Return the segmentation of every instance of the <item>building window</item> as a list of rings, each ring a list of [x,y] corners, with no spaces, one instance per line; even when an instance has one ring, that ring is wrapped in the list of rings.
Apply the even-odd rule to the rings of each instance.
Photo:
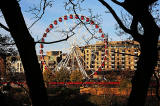
[[[119,58],[117,56],[117,61],[119,61]]]
[[[126,60],[125,59],[125,57],[122,57],[122,61]]]
[[[133,51],[137,53],[139,51],[136,49]]]
[[[130,60],[128,63],[129,64],[131,64]]]
[[[126,50],[122,49],[122,53],[126,52],[124,51]]]
[[[102,50],[103,54],[105,51],[106,50]]]
[[[114,62],[115,58],[114,57],[111,58]]]
[[[20,68],[20,72],[23,72],[23,68]]]
[[[91,61],[91,64],[95,64],[95,61]]]
[[[115,50],[114,49],[110,49],[112,50],[110,51],[114,53]]]
[[[17,63],[17,70],[19,67],[19,63]]]
[[[90,65],[90,68],[94,68],[94,66],[92,65]]]
[[[123,57],[126,55],[123,53],[122,56]]]

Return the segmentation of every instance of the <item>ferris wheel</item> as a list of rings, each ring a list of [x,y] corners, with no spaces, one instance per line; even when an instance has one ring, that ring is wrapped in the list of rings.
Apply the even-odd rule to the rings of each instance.
[[[44,71],[49,69],[49,68],[46,63],[46,61],[44,57],[46,53],[47,50],[56,50],[61,51],[63,52],[59,55],[63,55],[63,53],[66,53],[67,54],[65,58],[64,58],[58,63],[53,72],[57,71],[62,67],[66,67],[73,71],[78,67],[84,79],[89,79],[93,77],[93,75],[97,75],[98,70],[99,71],[102,71],[102,67],[103,67],[107,58],[108,52],[108,37],[105,36],[105,34],[99,24],[92,19],[86,16],[77,14],[68,14],[70,15],[65,15],[53,21],[46,29],[41,39],[40,50],[40,60],[44,68]],[[83,55],[82,57],[83,52],[82,48],[89,44],[95,44],[95,43],[100,40],[104,42],[105,50],[105,55],[102,57],[103,59],[98,69],[93,71],[89,74],[86,72],[84,64],[85,62]],[[48,42],[62,40],[62,39],[66,39],[66,41],[64,41],[50,45],[45,46],[45,43],[43,42]],[[96,48],[94,52],[96,56]],[[77,64],[77,66],[74,65]],[[48,47],[49,49],[46,48]]]

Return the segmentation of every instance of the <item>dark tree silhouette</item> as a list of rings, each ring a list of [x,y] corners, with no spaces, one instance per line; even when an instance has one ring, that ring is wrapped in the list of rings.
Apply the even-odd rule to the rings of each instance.
[[[105,1],[103,0],[99,0],[111,13],[116,20],[119,25],[124,31],[132,36],[134,40],[138,41],[140,43],[141,53],[139,57],[139,61],[137,63],[137,69],[135,72],[135,74],[132,80],[132,90],[129,98],[128,105],[129,106],[144,106],[146,98],[150,80],[154,72],[154,69],[157,63],[157,58],[158,52],[157,50],[158,38],[160,34],[160,29],[156,23],[153,16],[152,15],[149,10],[149,8],[152,4],[156,2],[158,0],[124,0],[124,2],[120,2],[116,0],[112,0],[114,3],[122,7],[129,13],[133,16],[132,22],[129,29],[125,26],[124,26],[122,22],[110,5]],[[138,31],[138,23],[140,23],[141,24],[144,31],[141,35]]]
[[[6,60],[7,62],[6,57],[9,56],[13,56],[17,54],[17,52],[15,48],[14,49],[14,45],[9,45],[10,44],[14,43],[13,42],[13,40],[11,39],[12,38],[6,35],[1,35],[0,33],[0,75],[1,81],[2,81],[6,80],[6,76],[7,74],[6,69],[8,72],[7,67]],[[8,44],[8,45],[4,45],[4,44]]]
[[[37,55],[36,57],[35,45],[34,41],[29,32],[27,28],[19,5],[17,1],[18,0],[3,0],[0,5],[0,8],[8,26],[8,28],[4,26],[3,27],[9,31],[14,40],[20,55],[25,72],[26,77],[26,81],[29,88],[29,91],[33,106],[46,106],[48,105],[48,101],[47,97],[46,88],[45,89],[42,73],[40,69],[40,66],[38,62]],[[9,5],[9,3],[11,4],[13,5]]]

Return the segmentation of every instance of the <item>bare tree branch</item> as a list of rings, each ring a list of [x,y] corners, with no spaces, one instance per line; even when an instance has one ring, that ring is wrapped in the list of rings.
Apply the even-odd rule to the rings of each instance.
[[[45,12],[46,6],[46,0],[44,0],[43,8],[42,13],[38,18],[38,19],[33,22],[28,28],[29,30],[32,26],[33,28],[34,23],[35,24],[41,19]],[[41,6],[42,0],[40,2],[40,9],[38,14],[36,15],[35,13],[36,17],[40,12],[41,10]]]
[[[154,76],[156,80],[156,96],[158,99],[159,100],[160,100],[159,89],[159,79],[155,72],[154,71]]]
[[[7,35],[4,35],[0,34],[0,46],[10,46],[15,45],[15,42],[11,39],[12,38]]]
[[[77,14],[77,18],[80,22],[91,35],[92,36],[88,39],[86,40],[84,37],[83,39],[87,45],[89,44],[90,40],[94,39],[92,38],[99,39],[100,39],[100,37],[96,37],[95,35],[96,31],[95,30],[91,31],[92,30],[88,28],[87,24],[90,24],[90,22],[84,22],[82,21],[77,13],[77,9],[78,7],[79,11],[85,10],[80,7],[80,1],[81,3],[85,0],[78,0],[77,3],[74,3],[73,0],[68,0],[70,1],[65,3],[65,8],[67,11],[71,11],[72,10],[73,11],[76,16]],[[99,15],[94,16],[93,17],[92,12],[90,8],[89,11],[90,15],[91,14],[90,19],[92,22],[94,17],[95,18],[99,17]],[[98,24],[99,26],[99,22],[95,23],[93,23],[93,25]],[[70,7],[69,4],[73,5]],[[100,18],[99,21],[101,21]],[[68,5],[68,10],[67,8]]]
[[[132,32],[133,33],[131,33],[133,38],[135,39],[133,40],[140,41],[141,41],[143,36],[142,35],[138,33],[138,20],[134,17],[133,16],[132,22],[130,28]]]
[[[74,32],[73,34],[69,36],[67,34],[67,37],[63,39],[55,41],[49,42],[41,42],[40,40],[33,43],[37,44],[35,43],[47,44],[51,44],[60,42],[65,41],[67,40],[75,34]],[[7,44],[7,46],[11,45],[15,45],[15,43],[4,43],[0,42],[0,45],[6,46]]]
[[[103,0],[97,0],[100,2],[109,10],[119,25],[125,32],[132,35],[134,39],[134,40],[139,41],[142,39],[141,33],[140,35],[137,30],[138,21],[134,19],[132,21],[131,27],[130,28],[132,29],[129,29],[126,27],[125,26],[115,12],[109,4]],[[113,2],[119,5],[123,6],[123,3],[118,2],[117,0],[112,0]]]
[[[113,2],[118,5],[122,6],[123,4],[123,3],[116,0],[110,0]]]
[[[89,33],[93,36],[94,35],[88,28],[82,20],[78,17],[79,21],[82,23]],[[69,0],[70,3],[72,4],[74,13],[78,16],[77,11],[76,13],[75,7],[76,5],[71,1],[73,0]]]
[[[15,43],[4,43],[0,42],[0,45],[4,46],[6,45],[10,46],[8,45],[15,45]]]
[[[131,30],[130,30],[124,26],[124,25],[120,19],[112,8],[108,3],[103,0],[97,0],[100,2],[107,8],[108,8],[108,9],[116,20],[119,25],[125,32],[130,33],[131,33]]]
[[[10,31],[9,28],[8,28],[4,25],[1,23],[0,22],[0,27],[4,29],[9,32]]]
[[[67,37],[63,39],[55,41],[49,42],[44,42],[38,41],[34,43],[48,44],[51,44],[60,42],[65,41],[67,40],[75,34],[74,32],[73,34],[69,36],[67,34]]]
[[[79,24],[80,26],[80,22],[76,24],[73,28],[68,31],[61,31],[62,33],[66,33],[66,38],[60,40],[49,42],[41,42],[41,40],[39,40],[36,42],[35,41],[35,45],[37,43],[46,44],[51,44],[60,42],[65,41],[67,40],[75,34],[73,31]],[[72,33],[70,36],[68,35],[71,31]]]
[[[43,15],[45,14],[45,11],[46,9],[49,6],[51,7],[52,6],[52,3],[51,3],[52,1],[49,1],[47,2],[47,0],[41,0],[39,5],[39,9],[35,7],[35,8],[30,9],[28,12],[32,11],[33,13],[31,13],[35,15],[35,18],[38,18],[27,28],[29,29],[34,26],[40,19],[42,19]],[[37,12],[33,12],[33,11],[38,11],[38,13]],[[44,6],[42,7],[42,5]],[[41,11],[43,11],[41,12]],[[43,1],[43,2],[42,1]],[[43,4],[42,4],[43,3]],[[41,14],[40,14],[41,13]]]

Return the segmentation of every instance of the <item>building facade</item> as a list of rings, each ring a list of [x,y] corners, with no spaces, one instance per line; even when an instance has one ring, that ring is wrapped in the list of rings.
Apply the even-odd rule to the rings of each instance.
[[[57,65],[62,59],[62,51],[47,51],[45,56],[44,57],[45,62],[48,67],[50,70],[54,70],[54,69]]]
[[[19,56],[15,57],[17,58],[17,60],[11,64],[12,70],[12,72],[17,73],[24,73],[24,70],[23,65]]]
[[[105,46],[104,42],[100,41],[95,44],[91,45],[89,45],[82,47],[84,56],[83,55],[84,60],[84,64],[85,70],[92,70],[97,71],[101,66],[102,71],[115,70],[136,70],[137,66],[136,62],[138,61],[138,57],[140,54],[139,48],[139,44],[138,43],[134,41],[135,42],[127,41],[114,41],[108,42],[107,49],[108,50],[105,50]],[[104,61],[105,54],[106,56],[105,60]],[[103,66],[102,64],[103,62]]]

